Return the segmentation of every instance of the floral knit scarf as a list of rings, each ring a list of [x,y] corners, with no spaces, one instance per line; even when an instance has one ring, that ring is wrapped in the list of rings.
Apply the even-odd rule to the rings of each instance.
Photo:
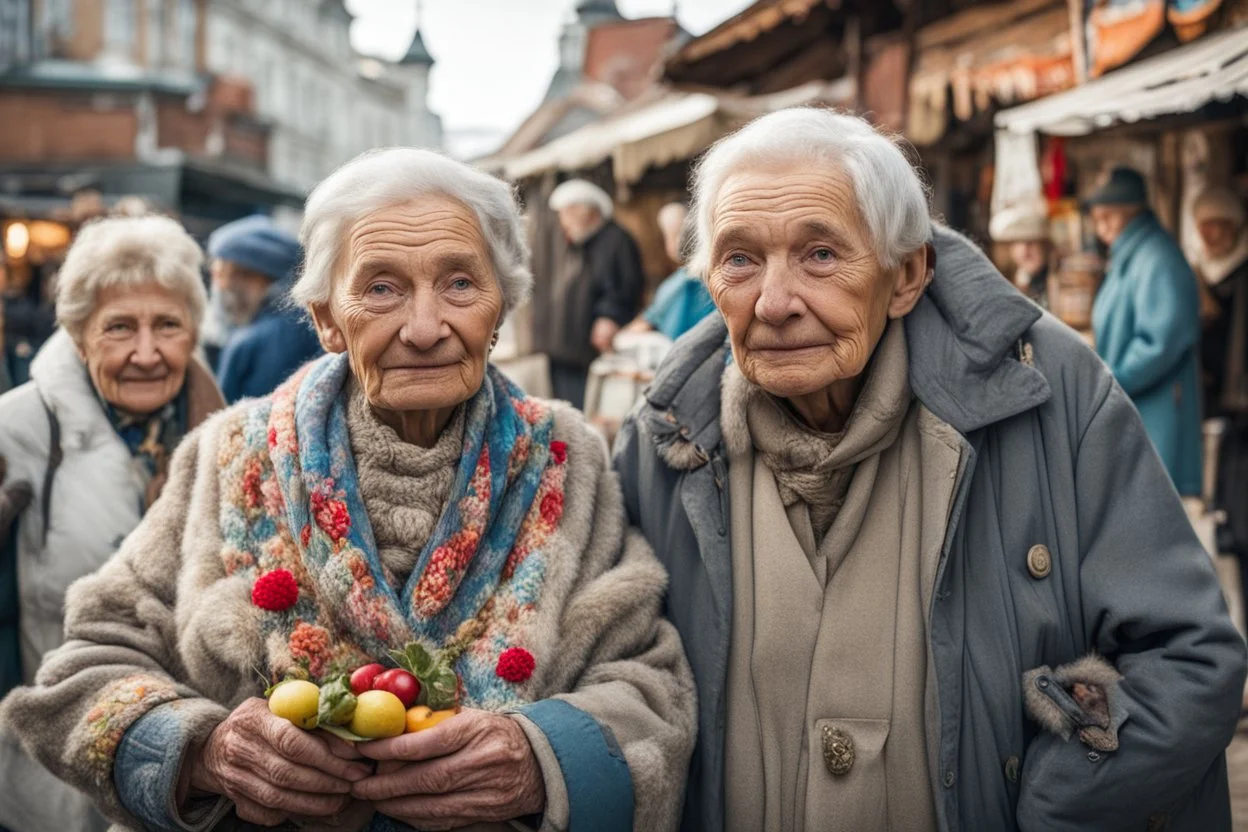
[[[305,367],[272,395],[246,411],[222,443],[221,529],[227,545],[223,554],[228,574],[247,574],[253,581],[280,568],[291,572],[299,591],[283,609],[266,606],[263,621],[271,677],[302,668],[313,679],[324,679],[370,661],[387,661],[388,651],[416,639],[432,649],[454,647],[460,656],[456,666],[464,685],[464,704],[498,709],[523,701],[520,681],[498,671],[500,654],[526,644],[546,571],[545,545],[562,518],[566,447],[551,440],[554,419],[547,405],[527,397],[491,366],[478,393],[466,403],[464,447],[447,505],[405,586],[396,592],[384,572],[359,490],[347,427],[345,384],[350,373],[346,355],[328,355]]]

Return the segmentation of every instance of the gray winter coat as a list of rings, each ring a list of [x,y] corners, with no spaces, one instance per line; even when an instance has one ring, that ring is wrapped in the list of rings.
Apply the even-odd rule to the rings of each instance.
[[[1133,407],[1101,361],[1070,331],[1015,291],[972,244],[953,232],[938,228],[936,279],[906,322],[912,386],[921,403],[963,435],[963,464],[929,613],[928,634],[935,698],[927,720],[936,808],[941,830],[1229,830],[1231,825],[1224,751],[1234,732],[1245,675],[1245,646],[1229,620],[1215,574]],[[615,457],[629,512],[670,571],[668,613],[683,637],[699,690],[699,741],[691,765],[682,829],[723,829],[725,693],[733,599],[727,463],[720,426],[720,379],[730,355],[723,320],[714,315],[678,343],[618,437]],[[1075,736],[1067,740],[1036,725],[1024,704],[1025,672],[1068,664],[1091,653],[1102,655],[1123,675],[1116,692],[1119,749],[1098,753]],[[1051,570],[1029,569],[1027,553],[1040,544],[1051,553]],[[1030,677],[1025,685],[1056,709],[1055,685]]]

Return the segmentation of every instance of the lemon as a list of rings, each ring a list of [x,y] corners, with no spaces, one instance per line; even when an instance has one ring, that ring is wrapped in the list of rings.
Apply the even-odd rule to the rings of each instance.
[[[404,733],[406,722],[406,712],[402,702],[398,697],[388,691],[370,690],[362,693],[357,697],[356,707],[349,726],[354,734],[371,739],[395,737]]]
[[[290,680],[277,685],[269,696],[268,703],[270,711],[277,716],[286,719],[299,728],[310,729],[317,727],[320,690],[313,682],[301,680]]]

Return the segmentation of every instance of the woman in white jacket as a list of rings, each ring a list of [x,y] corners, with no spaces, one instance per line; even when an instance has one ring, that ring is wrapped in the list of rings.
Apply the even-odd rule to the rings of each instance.
[[[197,243],[172,219],[149,216],[101,220],[84,228],[70,250],[60,276],[57,300],[59,330],[34,359],[30,381],[0,397],[0,456],[6,461],[8,489],[28,490],[31,498],[12,523],[0,528],[0,594],[0,642],[0,695],[18,684],[31,683],[44,655],[62,644],[64,595],[70,583],[102,566],[160,493],[171,454],[183,436],[224,404],[210,374],[193,356],[206,301],[199,271],[203,256]],[[102,830],[107,824],[82,794],[58,780],[23,751],[12,734],[0,734],[0,826],[16,832]]]

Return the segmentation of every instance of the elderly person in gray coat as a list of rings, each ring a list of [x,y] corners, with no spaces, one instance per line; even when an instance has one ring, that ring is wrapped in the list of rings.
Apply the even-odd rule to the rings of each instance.
[[[193,356],[206,301],[199,270],[203,255],[197,243],[173,219],[146,216],[99,220],[84,227],[70,249],[58,279],[57,316],[62,329],[46,342],[32,363],[30,381],[0,397],[0,459],[6,460],[9,488],[25,483],[32,498],[16,516],[13,535],[0,515],[0,574],[17,576],[0,600],[0,695],[15,685],[34,682],[41,660],[64,642],[64,606],[68,586],[105,563],[153,504],[166,481],[171,458],[183,437],[224,405],[210,373]],[[92,809],[86,796],[57,779],[20,749],[16,732],[7,727],[0,732],[0,825],[16,832],[103,829],[104,819]]]
[[[921,182],[898,148],[860,119],[800,108],[766,116],[713,147],[695,179],[696,245],[692,260],[722,314],[701,324],[674,349],[620,434],[615,460],[629,512],[671,571],[667,612],[682,634],[698,684],[700,732],[685,803],[683,830],[1210,830],[1231,828],[1224,750],[1234,732],[1245,673],[1245,647],[1228,618],[1214,571],[1128,398],[1078,337],[1014,291],[967,240],[931,223]]]
[[[513,822],[558,829],[674,830],[694,735],[692,679],[676,631],[660,614],[666,575],[643,538],[625,523],[622,497],[601,440],[576,410],[526,396],[487,361],[500,325],[532,284],[518,206],[507,184],[430,151],[396,148],[363,155],[325,179],[308,199],[302,232],[307,266],[293,294],[309,311],[328,354],[304,367],[268,397],[246,400],[214,417],[182,443],[162,499],[103,569],[72,586],[67,599],[66,645],[46,658],[34,684],[9,696],[0,718],[52,772],[85,791],[108,817],[131,828],[197,830],[226,824],[353,829],[511,829]],[[463,708],[452,717],[422,731],[346,744],[329,733],[309,732],[271,713],[262,696],[272,683],[291,678],[335,686],[361,667],[401,661],[425,684],[411,691],[433,709]],[[428,711],[406,713],[403,724],[424,723]]]

